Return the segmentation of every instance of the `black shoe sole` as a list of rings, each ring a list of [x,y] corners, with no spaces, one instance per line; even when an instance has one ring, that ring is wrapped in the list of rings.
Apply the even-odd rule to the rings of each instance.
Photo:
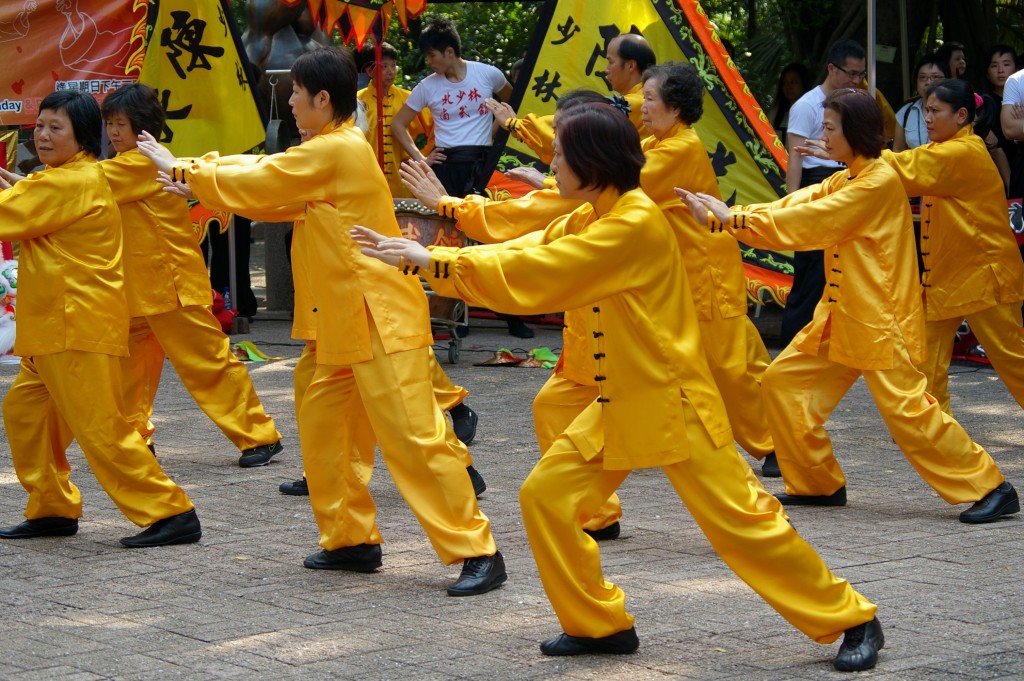
[[[132,538],[124,538],[119,541],[126,548],[153,548],[163,546],[169,546],[195,543],[200,541],[203,532],[199,531],[191,534],[175,538],[169,541],[154,543],[127,543]]]

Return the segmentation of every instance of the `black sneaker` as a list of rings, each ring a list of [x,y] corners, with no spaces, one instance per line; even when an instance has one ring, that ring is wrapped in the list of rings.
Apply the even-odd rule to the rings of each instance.
[[[282,483],[279,487],[280,493],[293,496],[308,496],[309,494],[308,485],[305,476],[300,479]]]
[[[782,476],[775,451],[765,456],[762,464],[761,471],[762,477],[778,478]]]
[[[476,412],[467,405],[463,403],[452,408],[448,412],[452,419],[454,432],[459,440],[468,446],[474,440],[477,428],[479,418]]]
[[[264,466],[268,464],[272,458],[283,451],[283,445],[279,441],[274,443],[251,448],[243,451],[239,459],[239,466],[244,468]]]
[[[506,581],[507,576],[502,555],[500,551],[491,556],[485,556],[465,559],[460,576],[456,582],[446,590],[449,596],[470,596],[483,594],[496,588]]]
[[[468,466],[466,469],[473,486],[475,496],[478,497],[486,491],[487,487],[486,483],[481,474],[472,466]]]

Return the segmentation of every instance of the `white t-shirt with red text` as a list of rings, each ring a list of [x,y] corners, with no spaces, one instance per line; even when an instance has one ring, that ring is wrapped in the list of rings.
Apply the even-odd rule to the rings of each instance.
[[[499,69],[487,64],[466,60],[467,71],[465,79],[460,82],[451,82],[442,74],[432,74],[415,86],[406,103],[416,113],[428,107],[433,117],[435,146],[442,148],[462,146],[491,146],[492,115],[483,104],[485,100],[492,97],[505,86],[506,79]]]

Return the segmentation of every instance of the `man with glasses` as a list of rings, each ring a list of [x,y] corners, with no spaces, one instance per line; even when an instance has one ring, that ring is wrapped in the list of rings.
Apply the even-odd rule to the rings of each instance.
[[[823,132],[824,101],[832,91],[844,88],[859,88],[866,74],[865,52],[859,43],[849,39],[836,42],[829,48],[827,74],[823,82],[803,95],[791,108],[787,133],[789,161],[786,177],[788,193],[821,182],[843,166],[835,162],[804,156],[794,150],[804,144],[807,139],[820,139]],[[795,252],[793,284],[783,314],[781,332],[781,342],[787,346],[799,331],[811,321],[814,309],[822,294],[825,282],[823,251]]]

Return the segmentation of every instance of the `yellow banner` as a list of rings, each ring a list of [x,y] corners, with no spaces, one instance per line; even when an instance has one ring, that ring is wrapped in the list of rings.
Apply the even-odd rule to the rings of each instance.
[[[777,188],[783,179],[772,155],[724,83],[738,74],[720,72],[712,61],[708,48],[694,32],[684,9],[691,10],[697,3],[668,0],[622,0],[607,2],[560,0],[556,4],[531,72],[522,74],[528,83],[518,111],[552,115],[558,97],[572,89],[584,87],[611,94],[612,90],[603,76],[607,63],[607,45],[615,36],[629,32],[641,34],[651,45],[659,63],[670,61],[691,61],[709,86],[704,98],[704,113],[695,128],[713,161],[723,198],[732,203],[746,204],[773,200],[779,196]],[[525,156],[534,156],[526,146],[510,139],[508,146]]]
[[[256,103],[233,19],[225,1],[181,0],[154,0],[152,10],[155,14],[140,81],[155,88],[167,113],[167,121],[161,141],[178,156],[196,156],[214,149],[226,154],[242,153],[262,144],[265,138],[265,126]]]

